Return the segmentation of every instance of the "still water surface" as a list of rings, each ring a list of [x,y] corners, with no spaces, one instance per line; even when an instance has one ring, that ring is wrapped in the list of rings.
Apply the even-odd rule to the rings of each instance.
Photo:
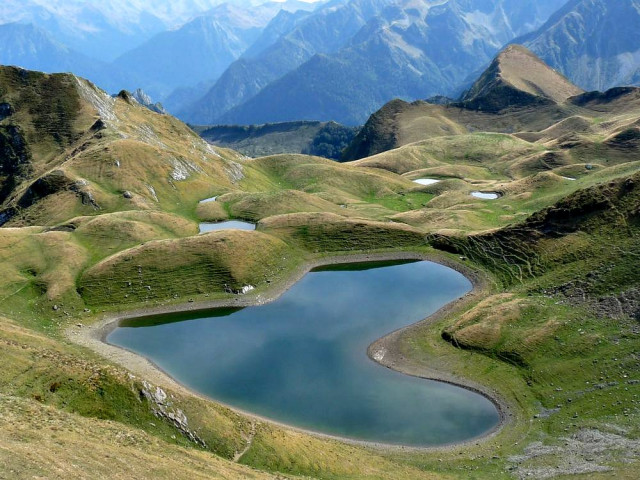
[[[488,431],[498,423],[499,415],[494,405],[481,395],[453,385],[410,377],[380,366],[367,357],[366,349],[371,342],[398,328],[416,322],[469,291],[473,286],[463,275],[447,267],[430,262],[337,265],[311,272],[273,303],[241,309],[218,309],[205,312],[168,315],[125,321],[108,336],[108,342],[137,352],[147,357],[180,382],[212,398],[240,409],[295,426],[324,433],[368,441],[419,446],[444,444],[472,438]]]
[[[242,221],[234,220],[229,221],[215,222],[203,222],[199,224],[199,234],[220,230],[229,229],[252,230],[256,230],[256,225],[252,223]]]

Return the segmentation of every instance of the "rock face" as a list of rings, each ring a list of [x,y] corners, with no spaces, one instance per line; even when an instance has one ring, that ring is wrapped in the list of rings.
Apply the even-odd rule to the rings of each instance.
[[[18,126],[12,125],[3,126],[0,126],[0,205],[4,202],[13,190],[23,179],[27,178],[33,173],[33,169],[31,161],[31,155],[21,129]],[[9,110],[5,107],[5,111]]]
[[[131,96],[142,105],[157,113],[163,114],[167,113],[162,104],[158,102],[154,103],[150,96],[145,93],[142,89],[138,88]]]
[[[140,391],[140,395],[147,400],[154,415],[159,418],[167,421],[170,423],[192,442],[203,447],[207,447],[206,443],[194,432],[189,427],[187,417],[181,409],[175,407],[173,403],[166,393],[162,388],[152,385],[146,381],[143,381]]]
[[[343,151],[342,161],[349,161],[362,158],[384,151],[394,148],[396,144],[396,126],[393,121],[394,117],[400,112],[404,110],[406,103],[399,100],[392,100],[371,116],[349,146]]]
[[[4,120],[6,118],[10,117],[13,113],[13,108],[9,103],[5,102],[1,103],[0,104],[0,121]]]
[[[587,90],[604,90],[620,85],[638,84],[640,80],[640,0],[571,0],[535,32],[515,41],[523,43],[547,63],[564,74],[574,83]]]

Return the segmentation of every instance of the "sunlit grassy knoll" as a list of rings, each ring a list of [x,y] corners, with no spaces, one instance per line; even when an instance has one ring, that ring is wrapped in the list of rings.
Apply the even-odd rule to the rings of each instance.
[[[272,282],[282,280],[292,265],[298,261],[300,255],[289,248],[283,241],[260,232],[231,230],[225,230],[193,237],[154,241],[122,252],[106,259],[87,270],[79,281],[79,291],[89,305],[118,305],[145,302],[173,301],[196,295],[222,294],[226,291],[239,290],[244,286],[263,287]]]
[[[152,240],[183,237],[197,234],[197,224],[178,215],[151,210],[137,211],[133,210],[90,217],[79,217],[71,220],[62,227],[68,225],[73,227],[73,235],[92,255],[91,261],[96,262],[112,254]]]
[[[377,169],[369,169],[357,168],[352,165],[339,164],[325,159],[300,155],[282,155],[280,156],[259,158],[248,163],[250,167],[257,169],[274,178],[278,178],[278,184],[283,188],[300,190],[309,193],[322,193],[326,195],[335,195],[338,201],[342,198],[356,199],[371,195],[382,195],[408,189],[413,186],[408,180]]]
[[[354,165],[381,168],[402,174],[415,171],[437,167],[443,168],[449,165],[454,168],[462,165],[470,167],[482,168],[495,179],[505,178],[505,165],[517,158],[545,150],[543,146],[532,143],[519,139],[512,135],[485,133],[470,134],[438,137],[414,143],[355,162]]]
[[[255,221],[274,215],[281,214],[304,212],[322,212],[343,213],[339,206],[316,195],[297,190],[281,190],[273,192],[249,193],[230,193],[219,198],[216,203],[222,204],[232,217]]]
[[[259,229],[285,239],[300,248],[312,253],[346,252],[351,251],[358,252],[370,250],[415,247],[425,246],[424,236],[421,232],[406,225],[396,224],[389,222],[375,222],[366,220],[348,219],[329,213],[318,214],[297,214],[281,215],[268,218],[260,222]]]
[[[2,71],[2,98],[10,103],[15,113],[2,122],[17,130],[28,148],[14,162],[23,166],[12,175],[13,185],[3,185],[2,207],[13,214],[8,224],[15,226],[38,224],[52,226],[78,216],[86,216],[125,210],[161,210],[193,218],[196,202],[216,192],[235,190],[234,185],[244,177],[243,157],[235,152],[209,146],[185,125],[171,116],[156,114],[139,105],[126,94],[113,98],[84,80],[68,75],[47,75],[7,68]],[[27,74],[29,82],[18,81],[18,76]]]

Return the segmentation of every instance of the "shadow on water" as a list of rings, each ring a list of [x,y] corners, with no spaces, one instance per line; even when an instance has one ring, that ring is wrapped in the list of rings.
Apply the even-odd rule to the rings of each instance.
[[[419,262],[419,260],[389,260],[387,261],[357,262],[353,263],[328,265],[317,267],[311,270],[311,272],[327,272],[334,271],[336,272],[341,271],[345,272],[354,271],[364,271],[376,269],[393,266],[409,264]]]
[[[210,318],[225,317],[240,311],[245,307],[239,307],[233,308],[229,307],[227,308],[217,308],[206,310],[173,313],[128,319],[123,320],[119,322],[118,327],[125,328],[136,328],[160,326],[174,323],[183,322],[200,319],[204,317]]]

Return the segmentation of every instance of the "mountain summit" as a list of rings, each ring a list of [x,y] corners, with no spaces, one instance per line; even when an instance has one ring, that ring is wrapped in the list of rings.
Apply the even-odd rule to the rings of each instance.
[[[366,157],[410,143],[421,141],[427,138],[483,131],[510,133],[514,131],[541,131],[558,121],[573,115],[573,102],[595,101],[597,95],[582,95],[583,91],[550,67],[525,47],[518,45],[510,45],[500,52],[467,92],[457,101],[439,99],[435,102],[419,101],[409,103],[399,99],[392,100],[372,115],[343,154],[342,161],[348,161]],[[500,115],[506,111],[509,115]]]
[[[570,97],[584,93],[581,89],[573,84],[562,75],[551,68],[526,48],[519,45],[510,45],[501,52],[473,85],[469,91],[464,94],[461,100],[463,105],[467,108],[496,112],[507,108],[552,102],[561,103]]]

